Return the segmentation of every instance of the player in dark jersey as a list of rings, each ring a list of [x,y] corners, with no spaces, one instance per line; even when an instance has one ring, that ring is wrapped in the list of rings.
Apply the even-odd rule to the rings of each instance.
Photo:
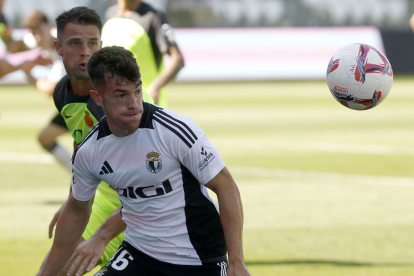
[[[243,214],[240,196],[237,186],[215,147],[210,143],[201,129],[189,118],[166,109],[143,102],[139,70],[132,53],[121,47],[105,47],[93,54],[88,64],[88,69],[93,85],[91,95],[96,103],[103,108],[105,115],[79,146],[72,157],[73,176],[71,180],[73,192],[68,199],[58,223],[56,236],[42,275],[51,276],[58,273],[75,247],[73,243],[77,241],[87,223],[94,193],[100,182],[104,180],[117,192],[122,204],[122,219],[127,225],[125,240],[108,264],[95,275],[122,276],[145,275],[186,276],[250,276],[243,259],[242,238]],[[207,187],[218,195],[219,206],[208,196]],[[229,267],[227,271],[226,253],[228,249]]]
[[[174,38],[173,31],[165,15],[146,3],[139,0],[118,0],[118,4],[109,8],[106,13],[106,17],[107,21],[104,26],[102,35],[104,46],[108,46],[115,45],[124,47],[132,52],[137,61],[142,73],[142,81],[148,92],[156,104],[162,107],[167,107],[167,100],[164,87],[168,82],[174,78],[184,65],[184,60]],[[170,63],[164,68],[164,54],[170,55]],[[127,37],[133,39],[124,39]]]

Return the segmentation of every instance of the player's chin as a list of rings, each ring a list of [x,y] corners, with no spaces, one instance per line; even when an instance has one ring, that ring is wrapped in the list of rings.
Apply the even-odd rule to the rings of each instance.
[[[89,79],[89,75],[87,71],[75,70],[77,71],[73,72],[73,76],[74,75],[76,79]]]
[[[139,126],[142,115],[140,112],[139,114],[127,115],[123,116],[123,120],[126,126],[127,124],[128,126],[128,128],[137,128]]]

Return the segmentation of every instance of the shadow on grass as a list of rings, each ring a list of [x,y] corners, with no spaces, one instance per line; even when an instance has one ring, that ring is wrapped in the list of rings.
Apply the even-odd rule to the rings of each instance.
[[[325,265],[340,266],[371,267],[414,267],[414,263],[376,263],[360,262],[346,261],[324,260],[282,260],[278,261],[245,261],[246,265],[256,266],[265,265]]]

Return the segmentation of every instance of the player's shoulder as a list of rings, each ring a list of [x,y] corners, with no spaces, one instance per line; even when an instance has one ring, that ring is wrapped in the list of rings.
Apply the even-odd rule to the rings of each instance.
[[[106,21],[107,21],[115,17],[117,17],[117,13],[118,7],[117,5],[113,5],[109,7],[108,7],[106,11],[105,12],[105,17]]]
[[[66,75],[61,78],[61,79],[57,84],[54,90],[53,94],[53,98],[56,106],[59,111],[61,111],[64,105],[65,94],[69,79],[67,75]]]
[[[110,134],[109,128],[106,123],[106,117],[103,117],[90,131],[87,135],[74,151],[72,158],[72,164],[75,164],[75,161],[80,158],[82,159],[89,158],[93,158],[93,153],[97,144],[100,139],[105,137]]]
[[[191,118],[173,111],[165,108],[161,108],[155,105],[147,104],[150,109],[147,116],[150,118],[145,119],[151,122],[152,127],[156,130],[158,135],[162,140],[167,141],[180,141],[186,145],[191,149],[196,142],[204,133],[196,124]]]
[[[147,3],[143,2],[141,2],[141,4],[137,10],[135,11],[141,15],[143,15],[149,13],[160,13],[159,11],[154,8],[154,7]]]
[[[142,3],[138,9],[135,11],[141,16],[150,15],[155,19],[159,19],[163,21],[166,21],[166,15],[162,12],[156,9],[148,3],[142,2]]]

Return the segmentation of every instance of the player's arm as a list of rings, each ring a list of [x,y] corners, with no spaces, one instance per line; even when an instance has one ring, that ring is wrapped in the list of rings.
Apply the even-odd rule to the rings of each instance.
[[[60,76],[57,80],[51,80],[49,77],[45,79],[36,79],[31,73],[31,71],[35,65],[46,65],[51,64],[51,61],[40,56],[38,58],[32,61],[28,61],[24,62],[20,65],[19,64],[19,68],[23,70],[28,80],[29,84],[35,86],[40,93],[47,96],[52,96],[54,92],[54,90],[59,81],[63,76],[64,74]],[[52,67],[51,71],[53,72],[54,68]]]
[[[414,32],[414,14],[413,14],[409,21],[410,26],[413,32]]]
[[[184,67],[184,60],[182,55],[177,45],[174,44],[170,46],[167,52],[170,56],[170,61],[168,65],[166,65],[162,72],[155,78],[147,88],[149,93],[157,104],[158,100],[159,90],[175,77],[180,70]]]
[[[214,178],[208,182],[205,186],[213,191],[217,196],[219,204],[220,214],[220,218],[224,233],[228,252],[229,266],[227,273],[228,276],[246,276],[250,275],[244,263],[243,249],[242,244],[243,214],[242,202],[238,188],[226,166]]]
[[[69,265],[68,275],[82,275],[86,272],[90,272],[100,261],[100,259],[110,241],[124,231],[127,225],[122,220],[120,211],[123,205],[120,205],[105,221],[88,240],[86,240],[80,243],[67,265],[67,268]]]
[[[6,45],[7,45],[7,48],[8,52],[13,53],[29,50],[29,49],[24,42],[25,41],[20,40],[16,41],[17,40],[10,39]]]
[[[42,272],[40,275],[45,276],[54,276],[59,274],[73,253],[84,230],[88,222],[94,197],[87,201],[80,201],[75,199],[71,193],[68,199],[57,222],[56,231],[54,241],[51,249]]]
[[[56,86],[58,82],[47,80],[49,79],[38,79],[36,83],[36,87],[39,92],[44,95],[48,96],[52,96],[53,94],[54,89]]]
[[[160,53],[168,54],[170,57],[170,63],[164,67],[163,71],[155,78],[147,88],[148,92],[154,100],[157,105],[158,102],[159,90],[175,77],[180,70],[184,67],[184,61],[183,57],[175,40],[172,28],[171,28],[165,15],[159,12],[151,24],[155,33],[155,37],[150,39],[155,39],[155,43],[157,46]]]
[[[29,47],[25,44],[23,40],[13,40],[12,35],[12,28],[8,26],[7,25],[4,33],[2,39],[6,45],[6,48],[9,53],[14,53],[22,51],[29,50]]]

